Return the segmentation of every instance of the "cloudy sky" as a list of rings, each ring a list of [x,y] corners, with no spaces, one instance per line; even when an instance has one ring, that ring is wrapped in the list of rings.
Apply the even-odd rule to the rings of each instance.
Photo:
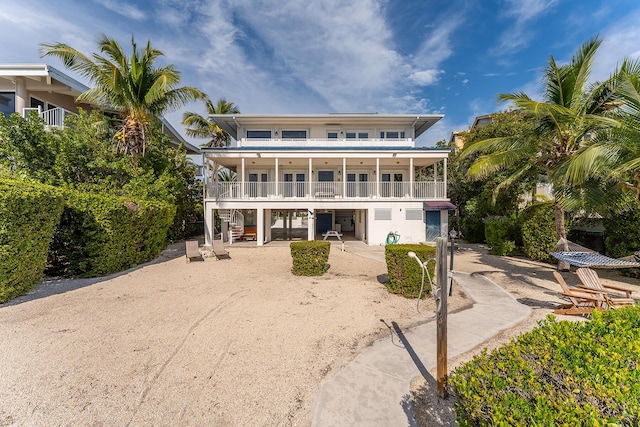
[[[55,0],[3,0],[0,10],[0,35],[4,41],[0,56],[2,63],[47,63],[64,71],[62,64],[54,58],[39,58],[39,43],[64,42],[86,53],[94,52],[99,34],[106,33],[129,50],[132,34],[141,46],[149,40],[167,56],[162,60],[175,65],[182,72],[183,84],[200,88],[214,100],[222,96],[236,103],[243,113],[307,113],[358,112],[442,114],[446,116],[420,139],[420,145],[433,145],[436,141],[449,138],[451,131],[467,129],[476,116],[507,108],[496,104],[496,94],[523,90],[533,97],[539,97],[541,72],[551,54],[559,62],[567,61],[582,42],[598,34],[604,41],[593,71],[594,79],[605,79],[625,56],[640,57],[640,2],[636,0],[451,0],[446,2],[433,0]],[[167,115],[174,126],[180,130],[181,111]],[[203,104],[191,104],[186,109],[205,114]]]

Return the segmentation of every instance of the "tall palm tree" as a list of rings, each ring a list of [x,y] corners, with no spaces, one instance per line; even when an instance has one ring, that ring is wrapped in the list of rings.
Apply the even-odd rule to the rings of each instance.
[[[185,112],[183,115],[183,125],[187,126],[186,132],[187,136],[198,138],[210,138],[210,140],[201,146],[208,147],[225,147],[229,146],[231,139],[230,135],[224,131],[214,122],[209,118],[193,112]],[[220,98],[214,106],[213,102],[208,97],[205,102],[208,115],[217,114],[239,114],[240,110],[233,102],[229,102],[224,98]]]
[[[561,175],[564,163],[575,155],[584,143],[594,134],[602,129],[618,125],[618,121],[608,114],[616,97],[613,91],[609,89],[610,81],[593,85],[588,85],[593,59],[602,41],[597,36],[584,43],[573,56],[569,64],[558,65],[552,55],[544,72],[544,93],[542,101],[535,101],[523,92],[499,95],[499,101],[510,101],[515,107],[531,113],[539,123],[534,136],[525,139],[497,138],[477,142],[464,149],[461,155],[469,156],[475,153],[482,153],[467,172],[470,177],[484,177],[511,164],[520,167],[495,190],[498,191],[516,182],[525,175],[532,173],[545,174],[554,186],[554,209],[556,230],[564,246],[564,250],[568,250],[564,218],[566,205],[577,195],[577,188],[568,185]]]
[[[151,120],[192,101],[203,98],[204,94],[195,88],[184,86],[179,88],[180,74],[173,65],[158,67],[153,64],[159,57],[165,55],[159,50],[153,49],[149,40],[143,52],[139,52],[132,36],[132,55],[128,58],[122,47],[113,39],[103,34],[98,41],[99,53],[93,53],[90,57],[66,44],[61,43],[41,44],[41,56],[52,56],[60,58],[68,68],[77,72],[89,80],[95,86],[79,96],[77,100],[96,104],[106,111],[112,111],[118,114],[123,125],[117,134],[119,152],[131,154],[134,158],[145,153],[146,139],[145,133]]]

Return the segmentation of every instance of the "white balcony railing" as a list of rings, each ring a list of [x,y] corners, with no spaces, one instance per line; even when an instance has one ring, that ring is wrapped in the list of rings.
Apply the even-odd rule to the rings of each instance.
[[[76,114],[72,112],[61,108],[56,107],[48,110],[43,111],[39,108],[24,108],[22,113],[23,117],[27,118],[30,111],[37,111],[39,115],[45,122],[45,124],[49,126],[62,127],[64,126],[65,118],[67,114]]]
[[[244,182],[207,182],[207,198],[230,200],[257,199],[307,199],[316,200],[339,199],[446,199],[446,187],[443,181],[432,182],[350,182],[345,183],[332,181],[333,182],[277,182]]]
[[[275,147],[318,147],[343,146],[354,147],[385,147],[389,146],[400,147],[414,147],[414,140],[406,138],[400,139],[393,138],[393,139],[372,138],[368,139],[347,139],[343,138],[339,139],[316,138],[294,139],[282,139],[274,138],[268,139],[248,138],[243,138],[237,141],[238,147],[260,147],[264,146]]]

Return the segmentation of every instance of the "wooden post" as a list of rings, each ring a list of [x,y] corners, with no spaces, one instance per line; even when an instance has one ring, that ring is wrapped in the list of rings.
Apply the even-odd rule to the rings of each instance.
[[[437,303],[437,392],[439,398],[446,399],[447,395],[447,298],[448,294],[447,283],[447,239],[439,236],[436,240],[436,267],[437,289],[438,294],[436,299]]]

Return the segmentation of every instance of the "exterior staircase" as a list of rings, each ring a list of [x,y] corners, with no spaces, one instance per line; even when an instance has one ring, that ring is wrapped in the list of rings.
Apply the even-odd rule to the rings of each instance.
[[[235,241],[241,239],[244,234],[244,216],[239,210],[235,209],[221,209],[218,211],[221,221],[228,223],[229,227],[229,242],[231,245]]]

